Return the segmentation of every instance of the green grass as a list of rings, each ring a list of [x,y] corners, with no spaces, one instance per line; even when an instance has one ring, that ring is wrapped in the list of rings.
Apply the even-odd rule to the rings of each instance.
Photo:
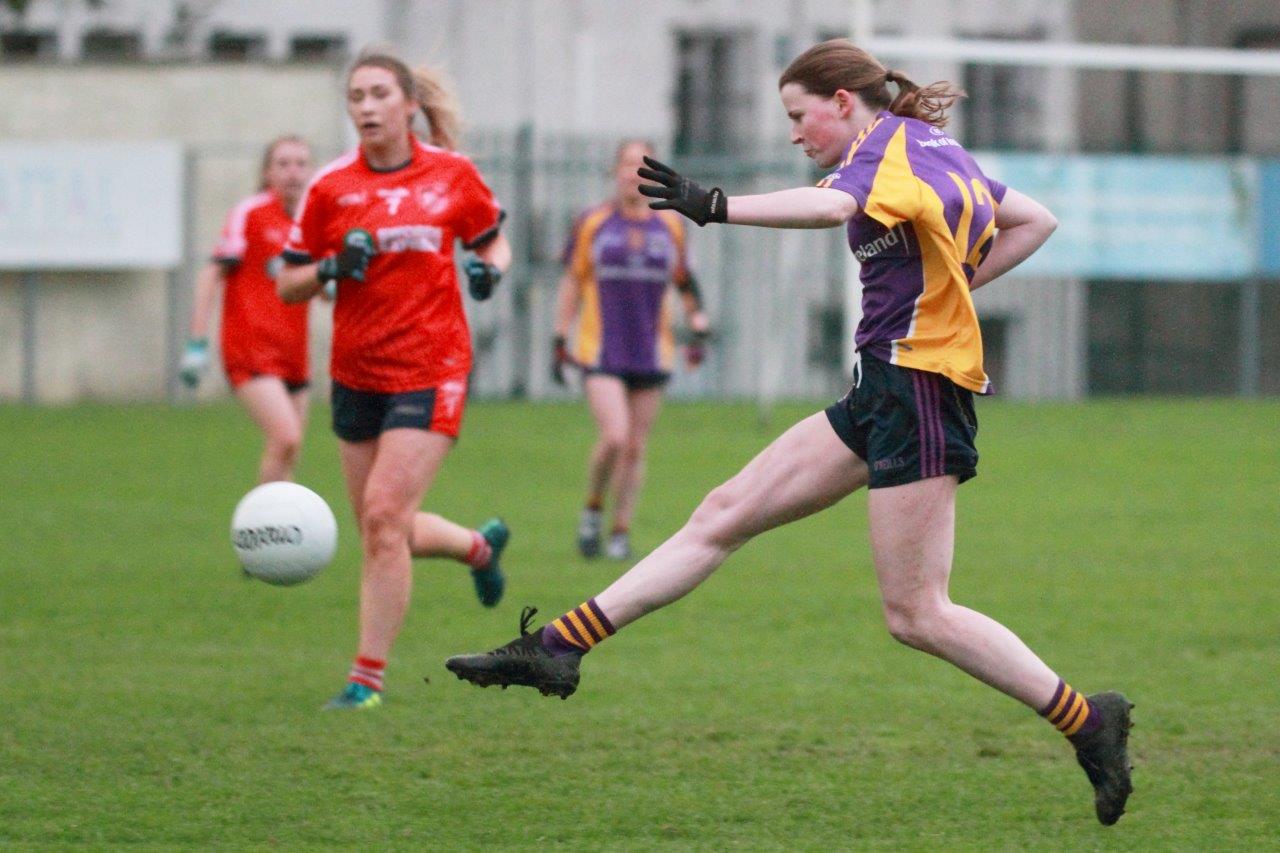
[[[311,584],[283,590],[241,580],[228,542],[229,513],[255,471],[258,436],[235,407],[0,409],[0,845],[319,846],[522,849],[555,843],[580,849],[943,848],[1275,848],[1280,804],[1280,456],[1278,404],[1180,400],[1031,406],[983,404],[982,475],[962,490],[953,597],[1003,620],[1081,690],[1123,688],[1136,702],[1136,794],[1117,828],[1096,825],[1088,785],[1063,740],[1031,713],[938,661],[895,644],[884,630],[867,549],[863,496],[750,544],[693,596],[629,628],[586,660],[581,691],[566,703],[522,691],[482,691],[456,681],[441,666],[447,654],[491,647],[514,636],[520,605],[532,602],[549,618],[601,589],[620,568],[576,559],[571,540],[591,426],[581,406],[477,404],[427,506],[471,524],[498,510],[513,524],[508,599],[493,612],[476,605],[465,570],[446,562],[419,563],[413,609],[391,664],[387,705],[372,714],[330,715],[317,710],[341,685],[353,646],[358,554],[326,418],[317,410],[300,477],[332,502],[341,522],[339,559]],[[642,552],[676,529],[702,495],[810,407],[780,409],[773,430],[760,430],[751,406],[670,405],[659,421],[634,539]]]

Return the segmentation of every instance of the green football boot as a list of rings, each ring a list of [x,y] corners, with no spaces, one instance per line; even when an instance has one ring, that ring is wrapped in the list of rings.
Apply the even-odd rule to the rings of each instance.
[[[348,682],[342,692],[332,699],[324,706],[323,710],[359,710],[372,709],[378,707],[382,704],[382,693],[365,685],[354,682]]]
[[[1071,738],[1078,762],[1086,773],[1095,791],[1095,808],[1098,820],[1108,826],[1115,824],[1124,813],[1127,800],[1133,790],[1130,775],[1132,769],[1127,755],[1127,739],[1131,725],[1130,712],[1134,705],[1122,694],[1115,692],[1105,692],[1086,697],[1102,718],[1101,726],[1088,734]]]
[[[544,696],[558,695],[564,700],[576,690],[579,680],[579,665],[583,654],[575,651],[555,654],[542,643],[542,629],[531,633],[526,629],[536,612],[536,608],[526,607],[522,612],[520,626],[521,636],[509,643],[487,653],[453,656],[446,661],[446,667],[461,679],[483,687],[498,685],[504,688],[513,685],[537,688]]]
[[[479,528],[479,532],[491,548],[491,558],[484,568],[473,568],[471,572],[476,594],[482,605],[486,607],[495,607],[503,597],[505,586],[505,577],[500,566],[500,557],[510,538],[510,531],[503,519],[495,518],[487,521]]]

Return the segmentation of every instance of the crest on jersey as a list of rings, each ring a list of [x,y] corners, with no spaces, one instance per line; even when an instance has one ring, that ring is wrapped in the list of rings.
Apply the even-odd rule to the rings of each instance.
[[[415,188],[417,202],[420,208],[426,213],[433,216],[442,215],[449,205],[448,188],[443,182],[427,185],[421,185]]]

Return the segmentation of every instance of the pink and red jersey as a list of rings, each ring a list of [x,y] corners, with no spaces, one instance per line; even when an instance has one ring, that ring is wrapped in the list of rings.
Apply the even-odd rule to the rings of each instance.
[[[502,214],[498,203],[470,160],[460,154],[431,146],[413,138],[411,161],[396,170],[378,171],[369,166],[358,148],[336,159],[317,173],[307,190],[284,253],[288,263],[303,264],[341,251],[346,232],[358,228],[373,234],[376,250],[363,282],[341,281],[335,306],[331,370],[332,378],[353,389],[390,394],[430,388],[469,374],[472,359],[471,344],[454,265],[453,244],[459,238],[467,248],[481,245],[497,233]]]
[[[654,211],[639,220],[625,217],[612,202],[588,210],[576,220],[564,252],[563,261],[580,287],[580,319],[572,351],[575,359],[587,368],[620,373],[653,374],[670,372],[674,366],[675,348],[669,297],[670,285],[683,283],[688,275],[687,234],[683,220],[671,211]]]
[[[857,349],[894,364],[937,373],[976,393],[988,393],[991,387],[984,370],[981,335],[969,288],[974,271],[989,251],[994,237],[996,210],[1006,191],[1005,185],[986,177],[961,145],[941,130],[924,122],[883,112],[852,142],[844,161],[818,185],[843,190],[859,201],[859,211],[848,224],[849,245],[861,267],[863,317],[856,333]]]
[[[276,376],[288,382],[306,382],[309,376],[307,343],[308,325],[308,304],[285,304],[278,296],[274,269],[283,250],[292,222],[278,195],[272,192],[262,192],[240,202],[230,212],[213,253],[213,259],[226,268],[226,284],[223,302],[221,329],[221,353],[229,380],[234,387],[258,375]]]

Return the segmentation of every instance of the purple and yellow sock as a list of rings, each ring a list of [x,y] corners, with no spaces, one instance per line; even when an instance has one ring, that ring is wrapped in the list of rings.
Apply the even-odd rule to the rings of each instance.
[[[556,655],[572,651],[586,653],[599,643],[616,632],[615,628],[593,598],[547,624],[542,631],[542,643]]]
[[[1052,700],[1038,712],[1068,738],[1089,733],[1101,726],[1101,717],[1084,696],[1073,689],[1064,681],[1060,679]]]

